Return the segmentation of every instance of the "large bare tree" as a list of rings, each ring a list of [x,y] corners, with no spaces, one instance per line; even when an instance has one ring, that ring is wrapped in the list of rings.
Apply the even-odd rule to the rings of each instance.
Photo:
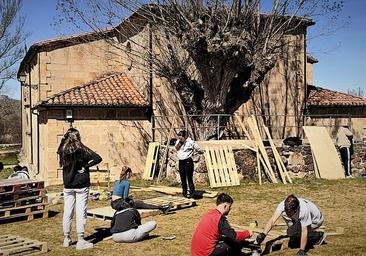
[[[0,0],[0,92],[3,87],[6,81],[10,79],[15,78],[16,72],[15,66],[17,62],[23,58],[25,53],[25,49],[23,44],[27,36],[27,34],[23,31],[25,19],[20,13],[21,8],[22,0]]]
[[[131,24],[129,32],[118,25],[130,14],[138,12],[154,32],[154,44],[159,51],[146,51],[143,55],[140,50],[130,53],[142,63],[141,67],[147,70],[151,67],[157,75],[165,79],[179,95],[186,112],[190,114],[202,114],[203,117],[195,118],[197,123],[217,122],[209,118],[209,114],[232,114],[245,102],[249,99],[254,89],[259,86],[268,72],[272,69],[279,57],[284,46],[290,43],[287,35],[299,30],[305,30],[308,25],[312,23],[311,18],[316,15],[337,14],[343,7],[342,1],[319,0],[273,0],[266,14],[262,13],[261,3],[270,1],[250,0],[235,0],[231,1],[223,0],[159,0],[150,3],[128,0],[86,0],[82,1],[66,0],[58,0],[58,6],[64,20],[69,22],[80,28],[85,26],[92,30],[100,32],[102,36],[106,35],[104,28],[109,26],[121,38],[127,38],[131,28],[137,31],[141,28],[141,24]],[[108,40],[114,47],[127,51],[132,51],[115,40]]]

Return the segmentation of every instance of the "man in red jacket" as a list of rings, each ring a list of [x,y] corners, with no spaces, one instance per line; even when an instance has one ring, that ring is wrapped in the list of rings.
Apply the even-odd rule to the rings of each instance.
[[[241,249],[240,242],[242,242],[246,239],[252,236],[252,231],[245,230],[241,231],[236,231],[230,227],[226,217],[230,212],[233,201],[232,197],[224,193],[218,195],[216,202],[216,208],[211,210],[203,216],[196,228],[196,229],[192,237],[191,246],[191,256],[208,256],[235,255],[240,254]]]

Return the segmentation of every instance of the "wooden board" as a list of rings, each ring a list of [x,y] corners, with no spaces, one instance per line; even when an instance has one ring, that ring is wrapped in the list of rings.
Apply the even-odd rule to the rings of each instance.
[[[172,203],[172,207],[171,210],[176,210],[194,206],[196,206],[196,200],[189,198],[174,196],[168,195],[166,196],[157,197],[143,200],[141,200],[145,203],[154,205],[159,206],[164,206],[170,204],[168,203]]]
[[[48,249],[47,244],[46,242],[40,242],[36,240],[32,240],[13,235],[0,235],[0,256],[5,256],[9,255],[13,256],[18,255],[37,255],[45,253],[47,253]]]
[[[160,145],[158,142],[152,142],[150,143],[149,144],[148,151],[145,165],[144,172],[142,178],[145,180],[151,180],[154,178],[158,162],[159,149]]]
[[[212,188],[218,187],[231,186],[235,186],[240,185],[240,182],[237,170],[233,153],[232,148],[228,146],[220,146],[216,147],[210,147],[212,148],[207,147],[205,150],[205,159],[208,172],[209,181]]]
[[[175,187],[161,186],[153,185],[148,188],[148,189],[158,192],[171,195],[177,195],[182,193],[182,188]],[[217,196],[218,192],[214,191],[203,191],[202,190],[202,196],[205,197],[209,198],[213,198]],[[199,193],[201,192],[201,191],[195,191]]]
[[[340,179],[345,177],[343,168],[336,148],[325,127],[305,126],[303,128],[308,139],[317,164],[319,174],[320,178],[327,179]]]
[[[98,208],[90,209],[87,210],[87,215],[88,217],[105,221],[111,221],[115,212],[116,211],[109,206],[105,206],[107,207],[102,207]],[[138,209],[138,211],[140,214],[141,218],[144,218],[157,215],[161,213],[160,210],[154,210],[142,209]]]
[[[21,206],[20,207],[4,208],[0,209],[0,220],[4,220],[22,217],[26,216],[28,221],[33,220],[36,215],[41,215],[43,219],[44,218],[48,218],[48,204],[46,203],[37,203],[37,204]]]

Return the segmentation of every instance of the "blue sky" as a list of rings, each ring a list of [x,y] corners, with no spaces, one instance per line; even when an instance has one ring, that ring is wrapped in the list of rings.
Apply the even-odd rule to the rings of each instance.
[[[361,88],[366,96],[366,11],[366,1],[362,0],[346,0],[344,8],[341,14],[344,17],[350,17],[350,23],[346,26],[337,30],[333,33],[325,36],[317,36],[319,31],[323,31],[324,24],[324,20],[316,20],[317,24],[309,28],[308,33],[308,52],[318,59],[320,62],[314,65],[314,84],[329,89],[345,92],[349,89],[354,89]],[[69,27],[56,27],[52,25],[55,18],[58,14],[56,8],[56,0],[24,0],[22,11],[26,16],[27,21],[24,29],[32,33],[27,42],[28,49],[35,42],[52,38],[62,35],[76,33]],[[19,84],[16,80],[8,81],[5,92],[12,97],[20,99],[20,93]]]

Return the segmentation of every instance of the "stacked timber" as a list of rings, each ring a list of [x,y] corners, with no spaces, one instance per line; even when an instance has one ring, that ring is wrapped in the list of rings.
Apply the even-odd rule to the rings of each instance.
[[[15,179],[0,180],[0,221],[22,217],[26,218],[28,221],[33,219],[39,216],[43,218],[48,218],[48,202],[44,185],[44,181],[33,180]]]

